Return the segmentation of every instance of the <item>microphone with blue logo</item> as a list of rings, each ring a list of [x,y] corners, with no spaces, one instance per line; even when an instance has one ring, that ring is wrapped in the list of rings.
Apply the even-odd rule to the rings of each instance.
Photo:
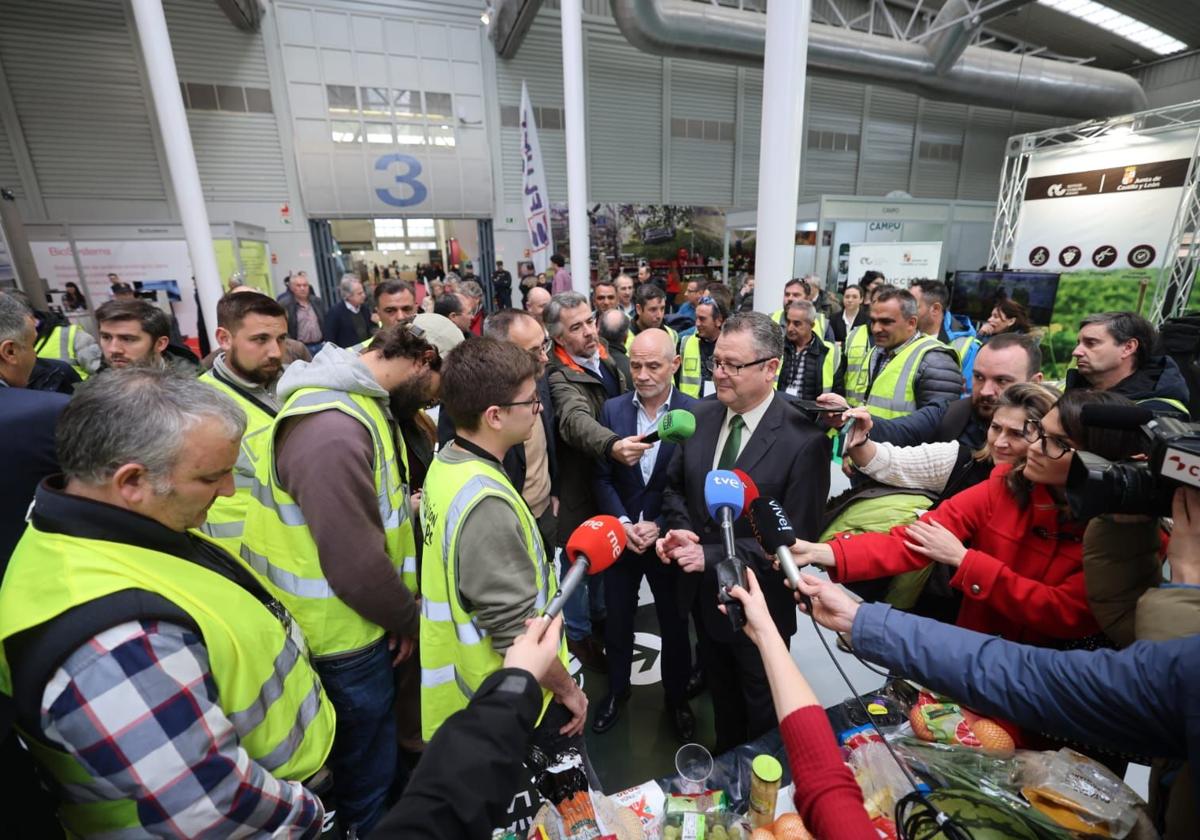
[[[717,564],[718,602],[723,604],[734,630],[740,630],[746,622],[743,606],[728,593],[734,585],[746,588],[747,584],[743,563],[736,553],[733,529],[735,521],[741,514],[744,503],[746,488],[734,472],[726,470],[713,470],[707,474],[704,487],[705,503],[709,514],[720,526],[725,558]]]

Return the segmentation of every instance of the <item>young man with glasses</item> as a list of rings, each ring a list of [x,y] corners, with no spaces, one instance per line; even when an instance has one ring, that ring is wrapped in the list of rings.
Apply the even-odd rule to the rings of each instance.
[[[532,354],[514,344],[484,337],[466,342],[448,355],[442,379],[442,405],[458,429],[452,442],[440,450],[428,474],[421,506],[422,528],[426,543],[421,576],[422,605],[420,658],[422,671],[422,729],[428,741],[448,717],[462,709],[487,677],[503,666],[503,656],[529,620],[541,614],[558,585],[549,551],[541,539],[533,512],[510,482],[501,461],[513,446],[529,441],[538,425],[542,405],[536,382],[540,364]],[[558,660],[542,680],[543,704],[533,739],[550,756],[570,745],[584,752],[582,735],[588,700],[566,671],[566,646],[561,646]]]
[[[774,385],[785,341],[778,324],[763,313],[737,313],[725,322],[710,362],[717,400],[701,400],[692,407],[697,429],[692,438],[679,444],[669,466],[662,504],[664,527],[671,529],[657,541],[657,556],[674,567],[682,602],[692,606],[702,663],[713,699],[718,753],[757,737],[777,725],[759,650],[718,611],[718,567],[726,561],[719,527],[708,514],[704,502],[705,478],[712,469],[743,469],[755,482],[761,494],[781,502],[798,534],[818,535],[829,486],[829,440],[817,426],[776,392]],[[785,641],[795,632],[795,607],[780,573],[772,570],[744,517],[735,524],[736,552],[745,565],[755,570],[766,596],[774,621]]]

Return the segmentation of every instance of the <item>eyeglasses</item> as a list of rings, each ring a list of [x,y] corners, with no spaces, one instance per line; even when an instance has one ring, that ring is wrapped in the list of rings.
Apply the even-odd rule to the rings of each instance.
[[[718,368],[724,371],[728,375],[734,377],[739,376],[744,368],[765,363],[777,358],[775,355],[758,359],[742,364],[736,364],[720,361],[714,357],[710,357],[707,361],[706,368],[710,373],[714,373]]]
[[[1035,420],[1026,420],[1023,426],[1022,437],[1032,446],[1042,441],[1042,451],[1050,459],[1057,460],[1075,449],[1068,442],[1057,436],[1047,435],[1040,422]]]
[[[499,407],[507,407],[530,406],[533,413],[539,413],[542,408],[542,402],[539,395],[535,394],[531,399],[523,401],[506,402],[495,404]]]

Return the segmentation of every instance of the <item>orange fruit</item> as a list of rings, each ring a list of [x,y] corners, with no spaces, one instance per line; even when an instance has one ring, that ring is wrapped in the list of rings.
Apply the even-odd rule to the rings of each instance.
[[[752,832],[750,840],[776,840],[775,835],[768,828],[757,828]]]
[[[780,816],[774,823],[773,830],[776,840],[813,840],[812,836],[805,826],[801,817],[795,813],[788,813]]]

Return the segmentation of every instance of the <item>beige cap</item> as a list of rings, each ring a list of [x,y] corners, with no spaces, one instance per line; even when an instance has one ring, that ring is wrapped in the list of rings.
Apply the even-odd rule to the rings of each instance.
[[[420,313],[413,319],[413,324],[423,330],[425,340],[438,349],[440,356],[444,359],[450,351],[464,341],[464,334],[456,325],[443,315],[428,313]]]

